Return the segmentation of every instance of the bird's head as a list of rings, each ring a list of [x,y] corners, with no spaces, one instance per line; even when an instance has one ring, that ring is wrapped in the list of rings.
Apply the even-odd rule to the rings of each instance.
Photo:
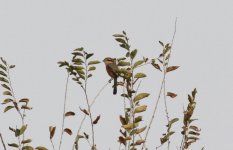
[[[112,63],[116,60],[110,57],[106,57],[103,61],[106,65],[107,65]]]

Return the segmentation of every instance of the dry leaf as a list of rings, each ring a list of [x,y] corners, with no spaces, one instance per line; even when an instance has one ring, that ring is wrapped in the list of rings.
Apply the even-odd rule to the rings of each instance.
[[[97,116],[95,120],[94,119],[93,124],[97,124],[100,118],[100,114],[99,116]]]
[[[65,117],[72,116],[76,115],[75,114],[74,112],[70,111],[65,113]]]
[[[179,68],[179,66],[171,66],[167,68],[166,71],[167,72],[173,71]]]
[[[171,92],[167,92],[167,96],[172,97],[170,98],[174,98],[178,95],[176,94]]]
[[[64,131],[65,132],[70,135],[72,135],[72,133],[71,129],[67,128],[65,128]]]

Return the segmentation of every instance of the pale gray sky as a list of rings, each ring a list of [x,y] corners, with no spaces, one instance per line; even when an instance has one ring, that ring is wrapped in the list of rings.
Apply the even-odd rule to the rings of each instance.
[[[182,67],[167,76],[167,89],[178,93],[178,97],[174,100],[168,101],[168,106],[171,117],[183,117],[182,110],[186,103],[187,94],[195,87],[198,91],[197,102],[197,109],[194,115],[199,119],[196,124],[202,128],[200,140],[190,148],[197,150],[204,146],[206,150],[233,149],[232,141],[233,113],[232,105],[233,75],[232,67],[233,63],[233,37],[233,2],[229,0],[194,0],[150,0],[144,1],[134,0],[122,1],[104,0],[94,1],[68,0],[70,1],[50,0],[30,1],[26,0],[16,1],[2,1],[0,3],[0,56],[5,58],[9,63],[16,64],[16,68],[12,71],[12,77],[15,93],[18,98],[29,97],[34,109],[28,113],[27,122],[29,126],[27,136],[33,139],[33,146],[43,145],[51,149],[48,133],[48,126],[56,125],[58,130],[61,125],[62,108],[66,75],[64,69],[58,68],[56,63],[60,60],[70,59],[72,50],[82,46],[88,51],[95,53],[95,58],[101,60],[106,56],[119,57],[125,53],[113,39],[112,34],[125,30],[129,36],[133,47],[139,49],[139,54],[148,57],[156,57],[161,50],[158,41],[170,42],[174,29],[174,23],[176,16],[178,19],[176,37],[174,43],[171,65],[178,65]],[[102,93],[93,109],[95,115],[101,114],[101,119],[96,128],[97,147],[102,150],[113,149],[118,149],[117,139],[119,135],[119,129],[120,125],[118,117],[122,112],[123,102],[120,96],[112,96],[112,89],[110,85]],[[82,117],[78,107],[84,107],[85,103],[82,90],[70,81],[68,95],[68,109],[77,112],[77,117],[67,119],[66,126],[72,128],[76,131]],[[151,93],[151,97],[144,101],[150,106],[154,106],[161,77],[158,71],[152,69],[148,65],[145,69],[149,77],[142,84],[141,91]],[[148,146],[150,150],[159,145],[159,138],[165,131],[166,120],[163,103],[160,103],[158,112],[149,137]],[[9,126],[15,127],[19,122],[15,117],[15,111],[0,115],[0,130],[8,143],[16,142],[8,130]],[[98,91],[107,81],[108,77],[104,69],[104,64],[99,64],[95,76],[90,80],[89,95],[93,98]],[[179,146],[181,138],[179,134],[181,124],[177,124],[175,128],[178,132],[172,138],[171,150]],[[70,149],[74,138],[65,134],[63,149]],[[54,141],[57,147],[61,131],[57,130]],[[144,123],[147,124],[152,111],[149,107]],[[84,130],[88,132],[90,128],[87,120]],[[81,145],[86,149],[87,142],[83,141]],[[4,107],[0,106],[1,113]]]

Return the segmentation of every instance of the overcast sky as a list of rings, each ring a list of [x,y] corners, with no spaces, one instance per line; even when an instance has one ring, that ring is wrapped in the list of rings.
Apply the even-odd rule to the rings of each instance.
[[[91,1],[71,0],[67,1],[53,0],[27,1],[29,0],[11,1],[0,0],[0,56],[5,58],[10,64],[15,64],[16,68],[12,72],[12,80],[17,99],[26,97],[30,98],[33,110],[28,113],[26,121],[29,125],[26,134],[27,138],[32,138],[34,146],[43,145],[52,150],[49,140],[48,125],[57,126],[54,142],[57,147],[60,134],[61,122],[66,76],[66,71],[55,64],[61,60],[70,60],[73,48],[84,47],[87,51],[95,53],[94,59],[102,60],[105,56],[120,57],[125,53],[114,40],[112,34],[125,30],[128,34],[132,47],[139,49],[138,58],[143,56],[151,58],[157,56],[162,49],[157,41],[170,42],[174,31],[175,18],[178,18],[176,35],[170,64],[181,66],[177,71],[173,72],[167,76],[167,90],[176,92],[179,96],[173,100],[168,99],[168,109],[171,117],[183,117],[183,109],[187,103],[187,95],[195,86],[198,90],[197,101],[197,107],[194,116],[199,119],[195,124],[202,128],[200,140],[190,148],[197,150],[204,146],[206,150],[233,149],[232,139],[233,127],[233,98],[232,94],[233,88],[233,59],[233,8],[233,2],[229,0],[218,1],[214,0],[149,0],[145,1],[133,0],[105,0]],[[106,150],[110,148],[113,150],[118,149],[118,140],[120,123],[118,117],[123,111],[123,101],[119,94],[113,97],[111,85],[107,86],[98,99],[92,110],[95,116],[101,114],[101,119],[96,128],[97,145],[99,149]],[[143,71],[149,76],[142,83],[140,92],[150,92],[151,96],[143,102],[150,107],[145,115],[144,125],[148,123],[159,89],[161,74],[150,66],[146,66]],[[68,88],[68,100],[67,109],[77,112],[77,117],[67,118],[66,127],[72,128],[76,132],[83,114],[79,110],[79,106],[85,107],[84,95],[79,87],[71,81]],[[160,144],[159,138],[165,131],[166,120],[163,104],[161,100],[156,118],[151,131],[147,145],[151,150]],[[14,110],[0,116],[0,129],[7,143],[17,142],[8,129],[9,126],[14,127],[20,123]],[[105,71],[104,63],[100,63],[94,77],[90,80],[89,94],[92,99],[109,78]],[[173,127],[177,132],[171,139],[171,149],[175,149],[179,145],[181,138],[179,134],[182,121]],[[74,138],[64,134],[63,150],[70,149]],[[90,133],[89,124],[87,120],[83,131]],[[81,143],[82,149],[88,149],[84,139]],[[4,107],[0,105],[0,111],[3,112]],[[160,149],[167,149],[165,145]],[[1,99],[5,98],[1,95]]]

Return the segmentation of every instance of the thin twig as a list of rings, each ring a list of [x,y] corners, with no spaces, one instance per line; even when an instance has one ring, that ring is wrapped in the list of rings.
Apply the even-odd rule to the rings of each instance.
[[[4,150],[6,150],[6,148],[1,132],[0,135],[1,140]]]
[[[64,131],[65,117],[66,108],[67,96],[67,90],[68,92],[67,88],[68,90],[69,76],[70,76],[69,73],[68,73],[66,81],[65,90],[64,100],[63,109],[63,116],[62,120],[61,135],[60,139],[59,150],[61,149],[61,148],[63,137]]]
[[[150,129],[152,124],[155,117],[155,114],[157,110],[158,106],[158,105],[162,91],[165,80],[165,77],[163,77],[163,78],[159,92],[159,94],[155,105],[151,119],[149,123],[148,130],[147,128],[146,134],[144,139],[146,142]],[[171,45],[170,54],[171,56],[171,52],[173,44],[175,37],[176,31],[177,17],[175,21],[175,26],[173,35]],[[144,142],[141,149],[142,150],[145,148],[145,142]],[[169,64],[170,57],[169,56],[167,64]]]
[[[53,139],[50,139],[51,145],[52,143],[53,150],[55,150],[54,144],[52,140]]]
[[[94,98],[90,105],[91,108],[92,106],[95,102],[96,100],[104,89],[106,88],[109,83],[108,81],[100,90]],[[79,127],[77,134],[77,136],[80,134],[82,127],[87,115],[86,114],[84,115]],[[75,143],[74,141],[72,150],[74,150],[75,144]]]

